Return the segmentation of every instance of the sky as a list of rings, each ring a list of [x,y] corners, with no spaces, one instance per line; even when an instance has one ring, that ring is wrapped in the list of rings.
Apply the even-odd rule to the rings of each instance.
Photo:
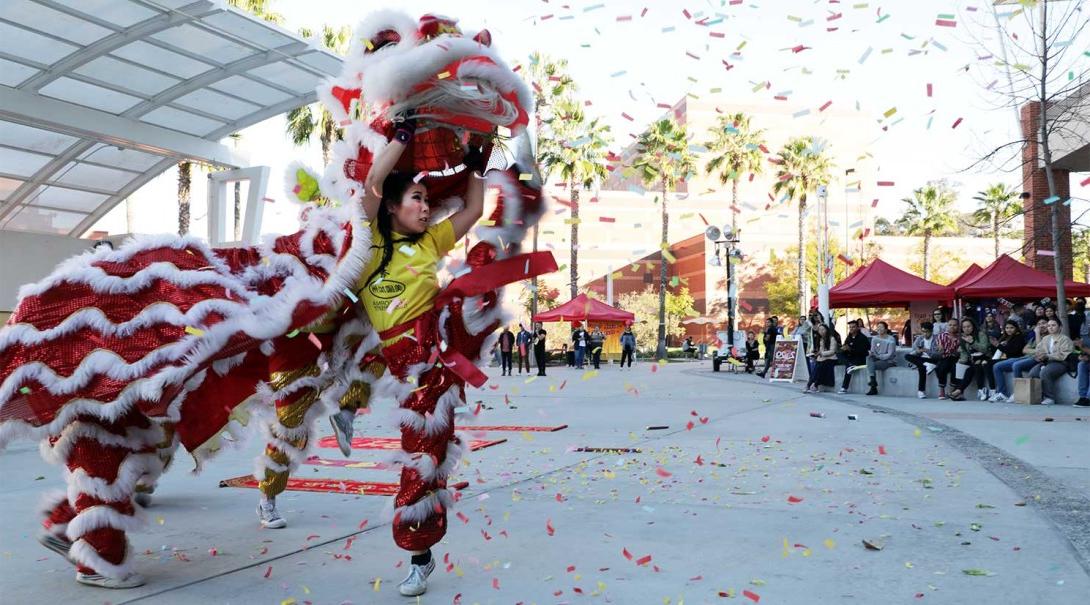
[[[994,181],[1018,186],[1021,172],[1003,172],[994,164],[970,168],[986,151],[1017,138],[1014,110],[1003,106],[1006,78],[996,64],[999,46],[988,1],[887,0],[883,2],[838,2],[830,0],[596,1],[562,3],[555,0],[429,2],[412,0],[395,3],[352,0],[273,0],[272,7],[286,17],[286,29],[317,28],[323,23],[353,26],[374,9],[396,7],[412,16],[433,12],[457,18],[465,32],[489,28],[496,48],[513,65],[524,63],[533,50],[566,60],[592,117],[599,116],[612,127],[618,149],[663,112],[658,103],[674,104],[685,95],[722,99],[724,104],[764,104],[817,114],[822,105],[860,113],[870,119],[869,152],[878,160],[878,179],[895,183],[885,188],[876,215],[894,219],[902,213],[901,199],[926,182],[945,178],[959,189],[959,210],[971,210],[973,194]],[[252,163],[270,165],[274,171],[269,196],[282,199],[282,167],[296,158],[319,166],[317,147],[295,147],[286,139],[282,116],[245,130],[239,144]],[[171,231],[174,218],[163,211],[148,212],[175,194],[173,170],[134,196],[138,231]],[[282,201],[267,209],[264,231],[294,231],[296,208]],[[1002,22],[1023,43],[1028,32],[1017,6],[1000,8]],[[1072,177],[1073,215],[1077,221],[1090,206],[1079,198],[1090,197],[1078,175]],[[100,224],[112,232],[124,232],[124,211],[122,206]],[[1070,53],[1076,73],[1090,62],[1085,55]],[[1063,42],[1077,49],[1089,46],[1087,36]]]

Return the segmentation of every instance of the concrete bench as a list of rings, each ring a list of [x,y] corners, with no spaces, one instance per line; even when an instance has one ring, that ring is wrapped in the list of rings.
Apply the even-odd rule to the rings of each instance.
[[[893,396],[916,397],[917,387],[917,370],[905,362],[901,356],[898,366],[878,372],[879,392],[885,396]],[[1063,375],[1058,384],[1058,403],[1071,404],[1077,399],[1077,380],[1069,375]],[[864,394],[869,387],[866,371],[861,369],[854,373],[849,389],[849,393]],[[938,379],[933,373],[927,376],[926,391],[929,398],[936,398],[938,394]],[[837,389],[841,385],[846,367],[838,364],[835,371]],[[977,399],[976,378],[965,394],[966,399]],[[948,384],[947,393],[951,390]]]

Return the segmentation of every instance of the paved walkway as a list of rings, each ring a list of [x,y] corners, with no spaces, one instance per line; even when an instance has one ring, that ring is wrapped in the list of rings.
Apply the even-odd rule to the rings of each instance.
[[[1090,409],[803,394],[800,385],[770,384],[752,377],[712,373],[709,362],[602,369],[597,376],[557,367],[544,379],[496,377],[470,397],[483,403],[480,425],[570,425],[559,432],[474,433],[473,439],[507,438],[507,442],[472,453],[459,478],[469,482],[446,539],[435,551],[441,561],[423,603],[721,603],[850,603],[1086,603],[1090,588]],[[132,534],[137,569],[150,579],[143,588],[115,593],[75,585],[68,564],[33,542],[37,494],[60,485],[58,471],[39,460],[35,444],[19,443],[0,454],[0,507],[7,521],[0,530],[0,575],[5,603],[412,603],[395,592],[405,571],[381,514],[388,497],[290,491],[279,500],[289,528],[262,531],[255,519],[256,490],[216,487],[219,480],[248,473],[258,444],[220,456],[199,476],[188,475],[185,460],[164,477],[145,532]],[[394,472],[361,467],[303,466],[298,477],[394,482]],[[357,419],[358,434],[396,436],[381,400],[374,413]],[[639,449],[625,453],[575,451],[582,447]],[[360,450],[354,460],[377,461],[382,451]],[[330,461],[341,458],[336,449],[314,451]],[[865,549],[863,540],[882,545],[881,551]]]

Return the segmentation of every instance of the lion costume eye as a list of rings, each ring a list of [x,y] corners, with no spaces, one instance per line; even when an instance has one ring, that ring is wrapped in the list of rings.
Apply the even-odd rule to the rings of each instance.
[[[402,38],[396,30],[382,30],[369,40],[365,54],[373,53],[387,46],[399,44]]]

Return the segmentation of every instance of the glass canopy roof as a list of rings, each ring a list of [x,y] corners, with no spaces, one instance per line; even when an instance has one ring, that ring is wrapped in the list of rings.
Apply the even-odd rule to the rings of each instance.
[[[210,0],[3,0],[0,4],[0,229],[80,236],[125,197],[179,161],[187,159],[224,166],[240,166],[234,151],[219,140],[248,126],[314,101],[318,81],[340,72],[342,59],[279,27]]]

